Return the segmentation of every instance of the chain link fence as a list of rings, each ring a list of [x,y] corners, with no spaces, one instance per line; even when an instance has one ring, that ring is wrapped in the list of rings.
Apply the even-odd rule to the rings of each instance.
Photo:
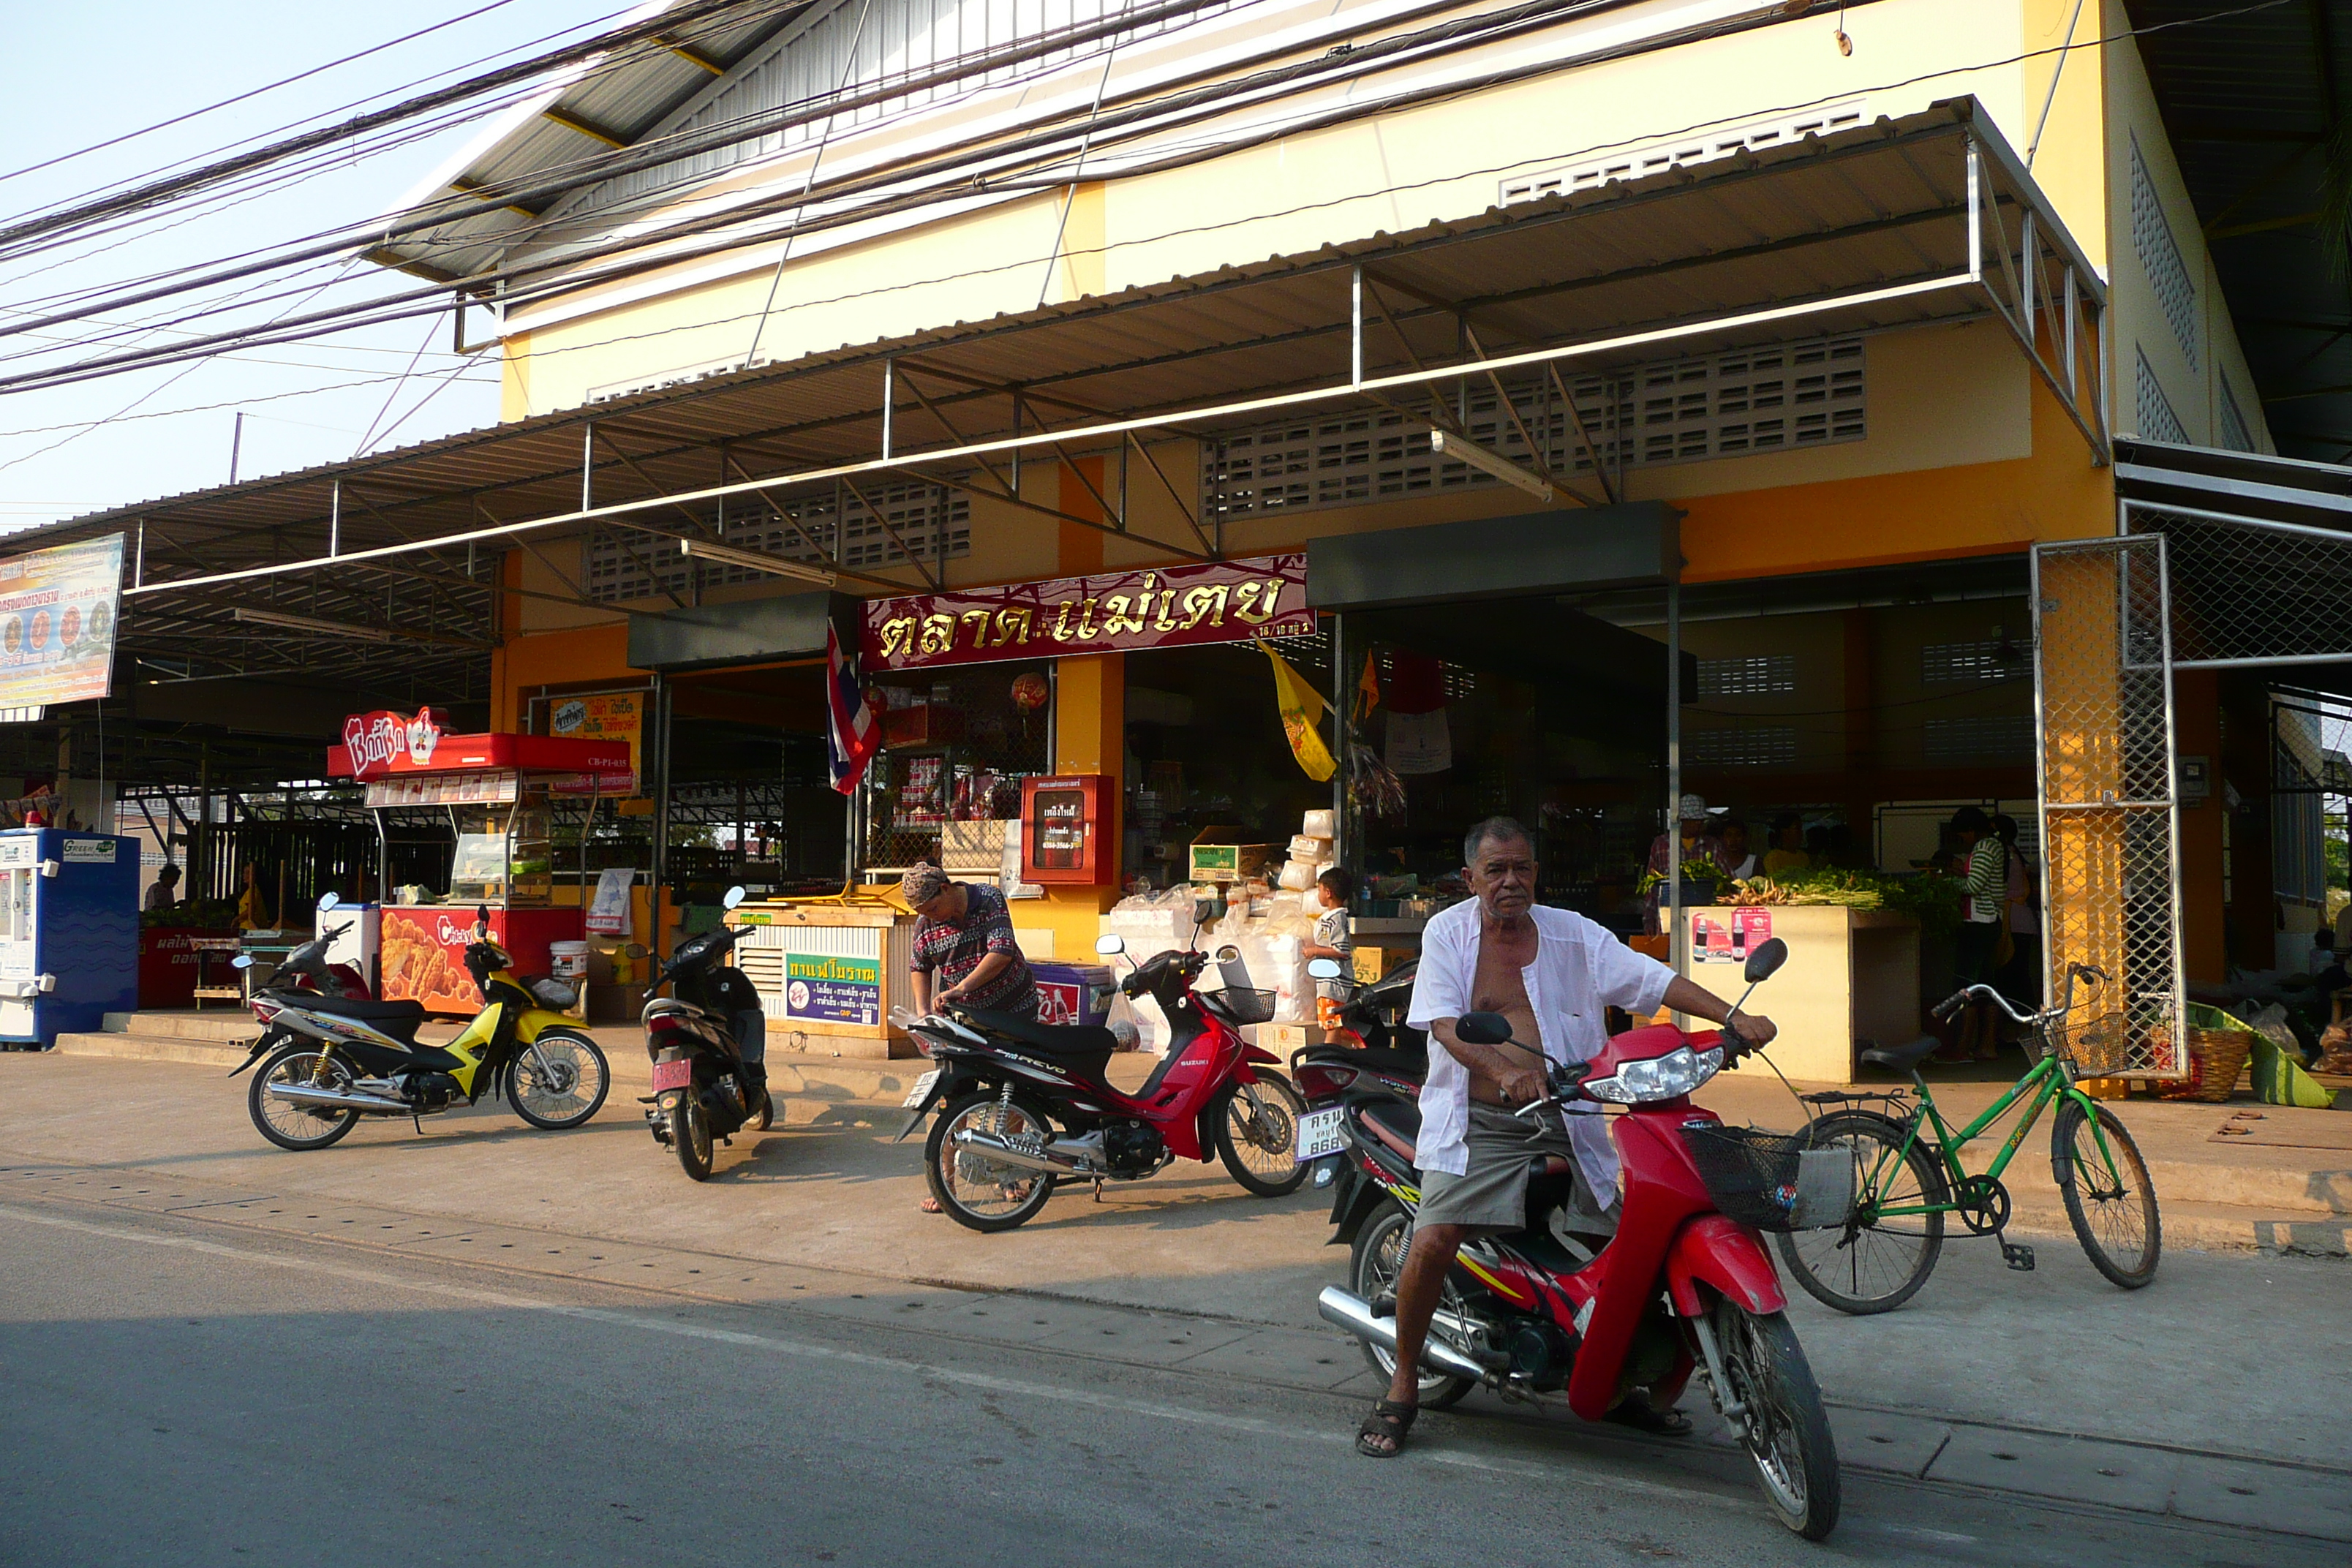
[[[2063,997],[2072,964],[2092,964],[2113,978],[2095,992],[2074,989],[2078,1015],[2122,1012],[2128,1027],[2102,1066],[2117,1077],[2177,1079],[2186,1074],[2184,975],[2181,968],[2166,538],[2147,535],[2042,545],[2035,549],[2033,598],[2049,996]]]
[[[2126,531],[2137,540],[2161,538],[2170,582],[2173,660],[2177,666],[2341,661],[2352,655],[2352,537],[2311,529],[2168,507],[2133,504],[2126,507]]]

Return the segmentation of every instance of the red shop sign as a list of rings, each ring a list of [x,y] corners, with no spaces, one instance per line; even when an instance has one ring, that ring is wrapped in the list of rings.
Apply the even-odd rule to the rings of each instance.
[[[1075,654],[1234,642],[1312,634],[1317,616],[1306,604],[1306,555],[1290,553],[1234,562],[1170,566],[1005,586],[874,600],[866,605],[861,647],[866,671],[916,668]]]
[[[342,742],[348,756],[351,776],[362,782],[392,772],[396,759],[404,758],[418,768],[429,764],[446,728],[446,715],[441,710],[427,707],[408,717],[385,710],[345,719]]]

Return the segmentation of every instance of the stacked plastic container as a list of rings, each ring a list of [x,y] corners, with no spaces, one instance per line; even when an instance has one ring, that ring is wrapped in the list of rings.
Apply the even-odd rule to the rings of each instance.
[[[1311,918],[1321,910],[1316,891],[1318,878],[1333,865],[1334,818],[1330,810],[1309,810],[1304,814],[1300,832],[1290,840],[1288,857],[1279,874],[1278,887],[1283,892],[1295,898],[1299,908]]]

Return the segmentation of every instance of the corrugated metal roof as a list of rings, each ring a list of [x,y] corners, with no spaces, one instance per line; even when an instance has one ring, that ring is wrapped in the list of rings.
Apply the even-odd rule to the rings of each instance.
[[[1951,275],[1968,264],[1967,146],[1972,135],[1987,149],[1986,177],[2012,235],[2023,202],[2041,206],[2041,239],[2052,259],[2081,258],[1969,100],[1896,121],[1432,226],[1014,315],[946,326],[459,435],[354,461],[105,510],[37,531],[41,543],[112,531],[140,518],[172,547],[147,553],[149,583],[320,554],[338,483],[345,551],[572,511],[580,504],[585,427],[595,427],[594,495],[601,504],[698,489],[715,483],[721,441],[752,475],[777,476],[879,456],[884,361],[892,361],[954,426],[953,437],[902,390],[893,432],[908,473],[923,472],[919,449],[1013,434],[1013,384],[1028,399],[1027,427],[1162,413],[1347,381],[1352,265],[1362,263],[1416,355],[1430,365],[1465,366],[1454,311],[1467,312],[1490,355],[1601,340]],[[1833,309],[1787,325],[1717,326],[1676,343],[1675,353],[1954,319],[1982,310],[1981,298],[1956,288]],[[1406,368],[1392,337],[1368,331],[1368,372]],[[432,563],[446,594],[465,597],[454,555]],[[684,525],[667,509],[637,520],[657,529]],[[1167,427],[1202,433],[1202,425],[1177,417]]]

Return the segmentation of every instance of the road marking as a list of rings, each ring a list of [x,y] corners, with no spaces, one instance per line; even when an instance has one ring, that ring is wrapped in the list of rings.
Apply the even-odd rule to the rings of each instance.
[[[1352,1447],[1354,1434],[1285,1426],[1261,1419],[1024,1381],[967,1370],[672,1320],[651,1314],[556,1301],[471,1286],[404,1278],[389,1272],[313,1258],[282,1257],[194,1237],[151,1234],[118,1226],[101,1225],[0,1205],[0,1218],[112,1240],[175,1249],[243,1263],[258,1264],[352,1283],[392,1288],[509,1310],[540,1311],[638,1332],[650,1331],[810,1360],[862,1367],[981,1390],[1277,1439]],[[1742,1498],[1612,1474],[1590,1478],[1590,1485],[1629,1493],[1748,1512],[1753,1505]],[[1559,1466],[1423,1447],[1415,1455],[1429,1463],[1556,1483],[1564,1479]]]

